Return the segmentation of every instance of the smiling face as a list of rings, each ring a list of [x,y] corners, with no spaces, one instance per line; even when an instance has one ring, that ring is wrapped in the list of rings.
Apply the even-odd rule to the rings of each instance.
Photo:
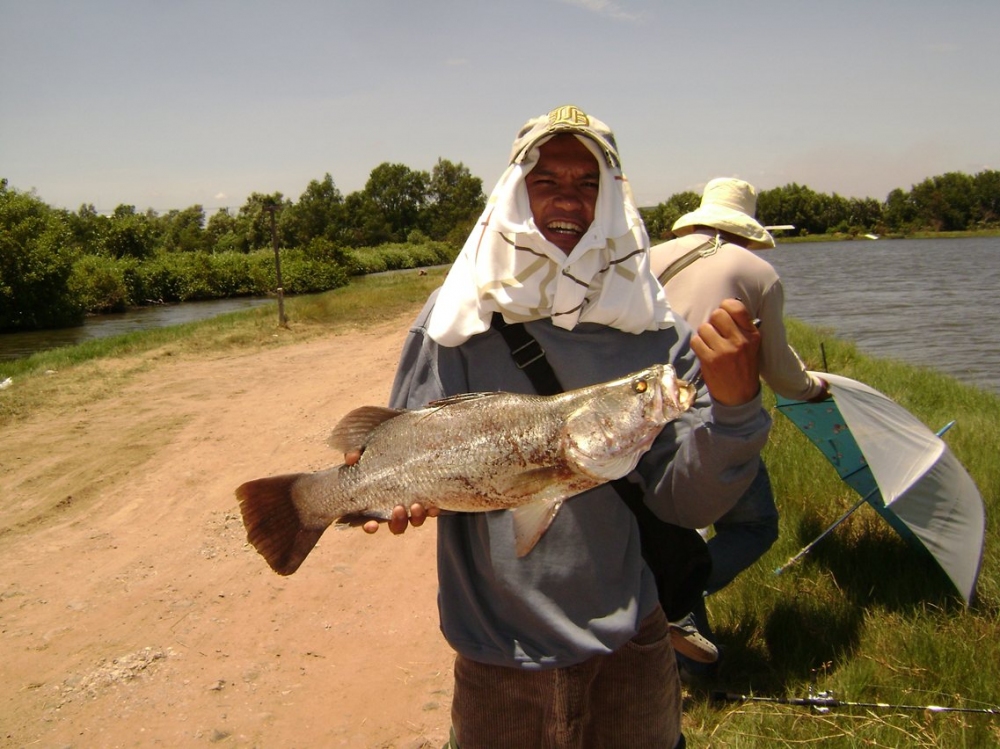
[[[564,132],[553,137],[539,148],[539,160],[525,178],[530,206],[535,223],[544,237],[569,255],[593,221],[599,189],[600,171],[596,158],[576,136]]]

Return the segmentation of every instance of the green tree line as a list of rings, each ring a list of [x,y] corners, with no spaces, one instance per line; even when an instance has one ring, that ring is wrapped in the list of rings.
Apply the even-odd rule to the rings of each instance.
[[[829,235],[833,234],[860,235],[871,233],[882,235],[904,235],[921,232],[960,231],[995,229],[1000,227],[1000,171],[986,170],[973,175],[952,172],[926,179],[909,190],[895,189],[881,202],[873,198],[846,198],[836,194],[819,193],[796,183],[758,192],[757,217],[763,225],[791,225],[796,228],[782,236]],[[698,207],[701,196],[690,190],[673,195],[666,201],[654,207],[640,209],[650,235],[655,241],[671,237],[670,228],[680,216]]]
[[[296,202],[279,193],[253,193],[235,213],[225,208],[208,217],[200,204],[162,214],[121,204],[108,216],[85,203],[76,212],[50,207],[31,192],[18,191],[0,178],[0,330],[25,330],[78,324],[86,313],[116,311],[147,304],[242,296],[262,296],[274,291],[276,283],[272,243],[275,239],[281,252],[283,290],[289,294],[318,292],[346,284],[351,275],[451,262],[485,204],[482,182],[463,165],[440,158],[431,172],[413,170],[402,164],[383,163],[373,169],[363,189],[343,196],[329,173],[309,183]],[[884,201],[828,195],[794,184],[759,192],[757,218],[766,225],[795,225],[791,236],[838,234],[905,234],[921,231],[961,231],[1000,227],[1000,172],[989,170],[973,175],[953,172],[927,179],[908,190],[894,189]],[[679,216],[699,206],[700,195],[687,190],[640,211],[653,241],[670,238],[670,227]]]
[[[32,193],[18,191],[0,179],[0,330],[24,330],[77,325],[86,313],[118,311],[140,305],[274,293],[277,284],[273,247],[280,247],[283,291],[289,294],[318,292],[344,285],[351,275],[451,262],[485,205],[482,183],[464,166],[440,158],[431,172],[415,171],[402,164],[383,163],[374,169],[363,189],[344,197],[329,174],[310,183],[296,202],[280,194],[252,193],[236,213],[223,209],[208,218],[201,204],[161,214],[121,204],[109,215],[102,215],[91,205],[83,205],[75,212],[50,207]]]

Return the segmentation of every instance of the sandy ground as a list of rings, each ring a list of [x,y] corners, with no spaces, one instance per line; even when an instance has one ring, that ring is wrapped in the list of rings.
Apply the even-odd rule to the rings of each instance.
[[[437,628],[434,521],[401,537],[330,529],[299,571],[286,578],[274,574],[246,541],[233,490],[245,480],[275,473],[324,468],[341,460],[324,442],[332,425],[354,406],[385,403],[408,317],[373,330],[247,353],[159,356],[108,397],[53,417],[51,413],[0,431],[0,747],[238,746],[273,747],[440,747],[446,739],[450,718],[452,654]],[[55,373],[66,388],[80,375]]]

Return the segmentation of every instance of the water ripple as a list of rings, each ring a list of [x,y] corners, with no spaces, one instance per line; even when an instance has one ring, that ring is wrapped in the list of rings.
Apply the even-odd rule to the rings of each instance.
[[[1000,237],[960,239],[888,240],[783,245],[758,253],[777,269],[782,278],[786,296],[785,314],[812,325],[832,329],[839,337],[854,341],[863,352],[935,368],[966,382],[1000,393],[1000,305],[996,304],[1000,282]]]

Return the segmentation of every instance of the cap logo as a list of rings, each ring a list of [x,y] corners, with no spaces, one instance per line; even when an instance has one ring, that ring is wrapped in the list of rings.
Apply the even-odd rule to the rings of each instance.
[[[557,108],[551,111],[548,115],[548,124],[550,128],[559,125],[568,125],[574,127],[589,127],[589,117],[581,110],[575,106],[570,105]]]

